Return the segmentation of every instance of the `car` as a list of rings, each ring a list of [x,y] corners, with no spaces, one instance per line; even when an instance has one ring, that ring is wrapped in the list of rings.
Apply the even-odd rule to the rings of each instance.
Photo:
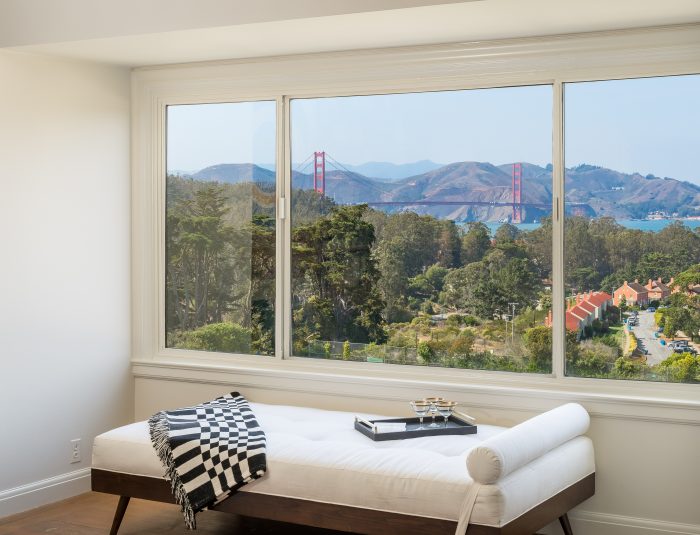
[[[653,307],[649,307],[648,309],[647,307],[647,311],[652,313],[656,311],[657,310]]]
[[[675,347],[674,349],[673,347],[673,352],[679,354],[688,353],[692,355],[696,355],[698,353],[697,352],[694,348],[690,347]]]

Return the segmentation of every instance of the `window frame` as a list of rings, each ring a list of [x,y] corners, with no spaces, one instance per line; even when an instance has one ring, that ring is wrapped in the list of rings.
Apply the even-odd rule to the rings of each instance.
[[[565,375],[564,286],[564,91],[565,83],[700,73],[700,24],[527,39],[305,55],[135,69],[132,79],[132,358],[135,372],[191,378],[208,370],[247,370],[257,377],[303,378],[310,374],[355,385],[397,380],[407,385],[451,385],[462,390],[472,388],[538,392],[540,396],[570,391],[597,399],[686,403],[700,407],[697,385],[691,385],[569,377]],[[493,371],[429,368],[384,364],[318,360],[291,356],[291,261],[290,101],[294,99],[512,87],[526,85],[552,85],[553,240],[552,247],[553,334],[552,373],[544,375]],[[212,353],[165,348],[165,169],[167,105],[275,100],[277,107],[276,142],[277,203],[276,254],[276,321],[275,356]],[[279,218],[282,205],[285,217]]]

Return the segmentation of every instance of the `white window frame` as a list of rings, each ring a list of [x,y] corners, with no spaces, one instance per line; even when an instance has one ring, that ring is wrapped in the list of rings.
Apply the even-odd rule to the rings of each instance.
[[[298,390],[330,391],[342,395],[372,397],[391,390],[398,401],[409,390],[438,388],[452,391],[463,400],[493,398],[516,396],[529,400],[532,409],[545,399],[589,401],[619,412],[649,415],[649,411],[673,408],[678,419],[696,421],[700,410],[700,387],[692,385],[566,377],[564,372],[565,354],[563,246],[564,150],[563,83],[700,73],[700,24],[668,27],[526,39],[318,54],[135,69],[132,79],[132,357],[135,376],[240,385],[243,376],[252,384],[270,387],[298,382]],[[306,98],[492,88],[528,85],[551,85],[553,89],[553,260],[553,372],[549,375],[434,368],[310,359],[291,356],[291,284],[290,161],[289,102],[295,98]],[[164,255],[166,111],[167,105],[257,101],[272,100],[277,102],[277,195],[287,217],[277,220],[276,258],[277,264],[275,357],[200,352],[165,347],[164,298],[165,294]]]

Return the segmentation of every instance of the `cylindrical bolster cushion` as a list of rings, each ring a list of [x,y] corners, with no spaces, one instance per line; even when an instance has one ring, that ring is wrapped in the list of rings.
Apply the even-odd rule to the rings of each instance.
[[[589,415],[580,404],[569,403],[539,415],[485,440],[481,445],[471,450],[467,458],[467,467],[472,480],[482,484],[492,484],[560,445],[586,432],[590,422]]]

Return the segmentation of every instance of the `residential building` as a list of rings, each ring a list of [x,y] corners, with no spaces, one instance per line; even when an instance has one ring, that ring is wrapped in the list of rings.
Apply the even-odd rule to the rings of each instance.
[[[567,301],[567,306],[565,322],[566,322],[566,330],[578,333],[579,338],[582,335],[586,327],[591,327],[595,320],[603,321],[606,310],[612,305],[612,296],[604,292],[599,291],[591,292],[577,294],[575,297]],[[551,327],[553,323],[551,309],[545,321],[545,325]]]
[[[648,292],[648,298],[650,302],[656,300],[660,301],[665,299],[670,296],[672,292],[670,287],[673,283],[673,278],[671,278],[668,285],[663,283],[661,276],[656,280],[649,279],[647,284],[645,286]]]
[[[623,285],[618,288],[614,291],[613,303],[617,306],[619,306],[623,296],[626,304],[630,306],[638,305],[637,306],[647,305],[649,302],[649,293],[646,287],[640,284],[638,280],[633,281],[635,282],[628,283],[628,281],[624,281]]]

